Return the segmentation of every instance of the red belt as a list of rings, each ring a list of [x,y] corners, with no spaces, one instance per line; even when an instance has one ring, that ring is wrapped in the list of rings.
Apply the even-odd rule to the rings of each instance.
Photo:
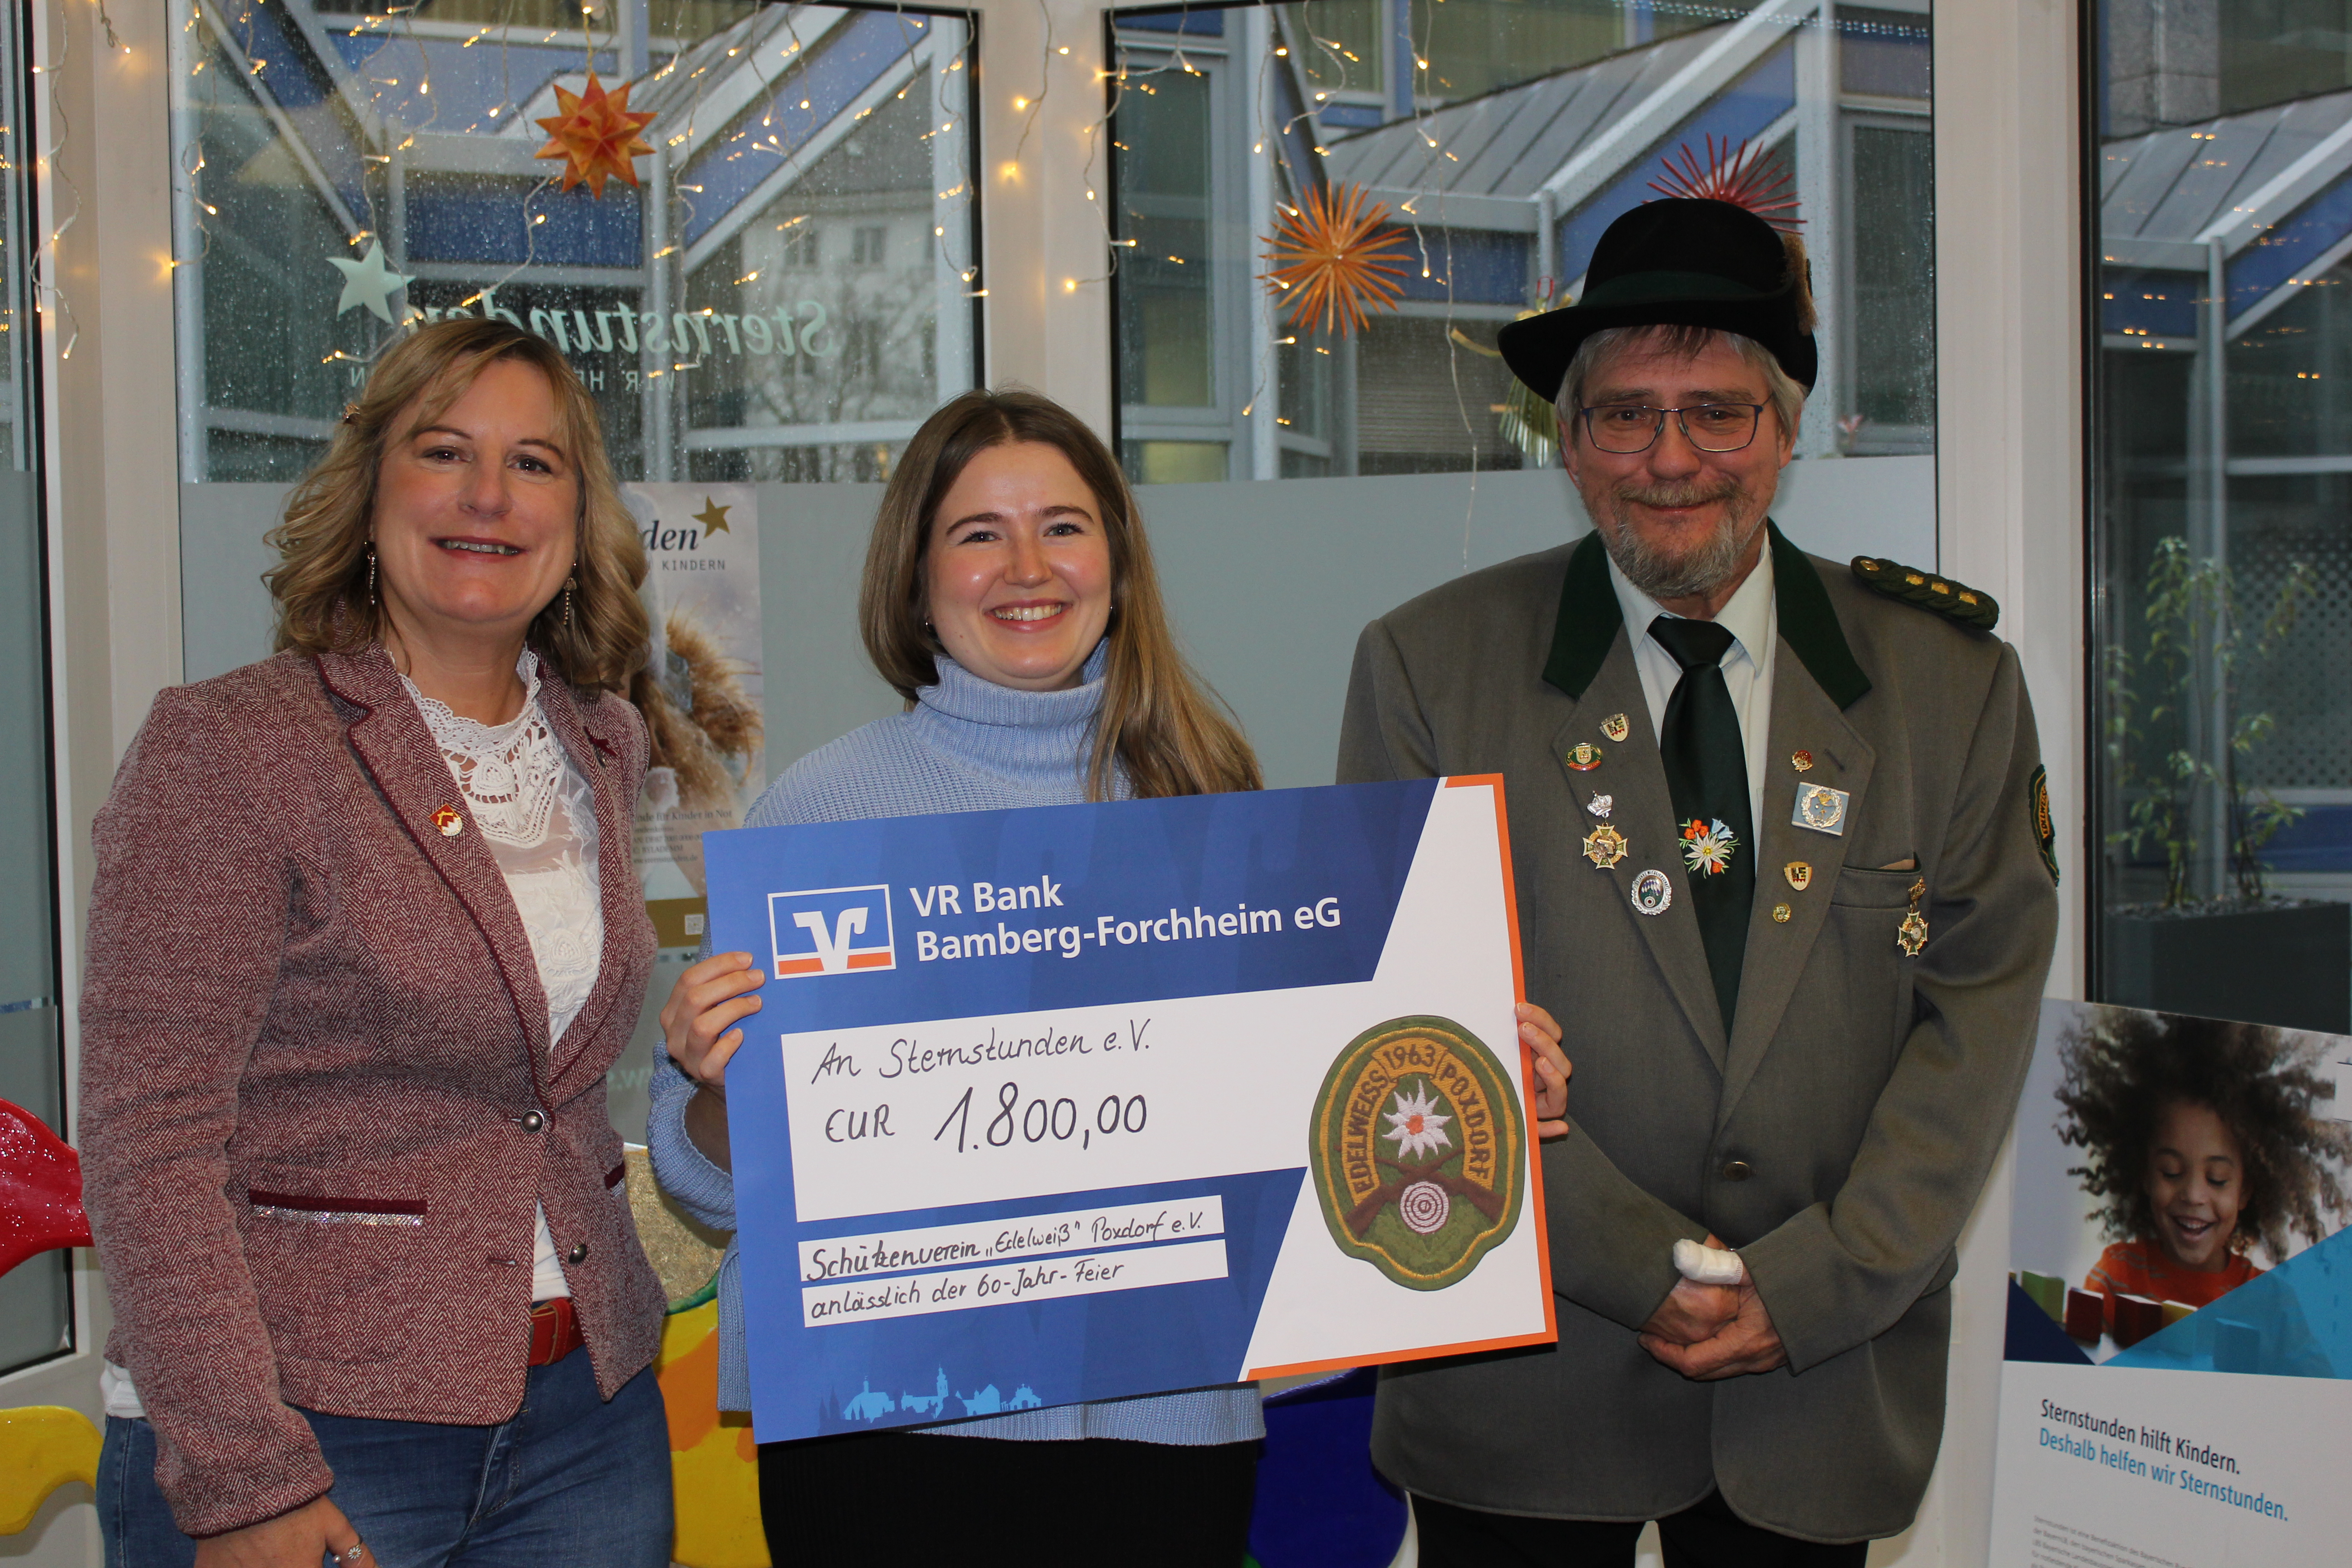
[[[564,1297],[534,1303],[530,1310],[531,1340],[528,1364],[536,1367],[558,1363],[584,1343],[572,1299]]]

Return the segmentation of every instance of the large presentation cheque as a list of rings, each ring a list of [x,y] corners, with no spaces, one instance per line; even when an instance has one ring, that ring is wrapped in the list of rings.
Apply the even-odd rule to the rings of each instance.
[[[769,1441],[1221,1384],[1255,1377],[1549,1342],[1555,1338],[1539,1186],[1531,1181],[1532,1082],[1512,1014],[1521,984],[1500,778],[1473,777],[734,831],[706,838],[713,951],[751,951],[770,973],[727,1079],[756,1437]]]

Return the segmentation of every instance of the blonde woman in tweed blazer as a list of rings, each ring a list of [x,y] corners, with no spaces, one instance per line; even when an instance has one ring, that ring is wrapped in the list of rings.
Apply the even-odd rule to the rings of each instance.
[[[604,1078],[637,1019],[655,947],[630,860],[632,810],[646,764],[646,726],[621,693],[645,655],[644,559],[604,452],[594,405],[552,347],[497,321],[427,326],[388,353],[276,532],[279,653],[261,663],[159,696],[100,814],[82,1007],[81,1121],[88,1201],[114,1310],[100,1496],[109,1563],[291,1564],[666,1564],[672,1532],[666,1424],[652,1373],[665,1302],[620,1197],[622,1144],[607,1121]]]

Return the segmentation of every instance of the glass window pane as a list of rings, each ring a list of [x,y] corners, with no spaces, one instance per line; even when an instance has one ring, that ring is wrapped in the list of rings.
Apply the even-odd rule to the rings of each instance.
[[[1852,132],[1853,352],[1851,413],[1861,416],[1850,451],[1924,446],[1930,435],[1935,405],[1934,316],[1919,305],[1934,299],[1933,146],[1927,127],[1856,124]]]
[[[1227,478],[1227,448],[1217,443],[1170,441],[1143,441],[1130,444],[1125,463],[1142,483],[1188,483],[1223,480]]]
[[[977,213],[968,14],[709,0],[434,0],[415,7],[377,0],[235,0],[173,33],[176,303],[183,338],[181,464],[184,481],[290,481],[320,455],[341,406],[382,350],[410,324],[459,314],[509,320],[558,344],[598,398],[616,468],[624,479],[870,477],[884,469],[925,412],[977,377]],[[561,189],[562,160],[539,159],[560,92],[583,91],[589,73],[654,117],[625,178]]]
[[[0,14],[0,1097],[62,1132],[66,1130],[59,1017],[46,582],[35,327],[27,275],[34,237],[26,231],[36,155],[19,128],[26,125],[25,12],[12,6]],[[69,1253],[37,1254],[0,1277],[0,1373],[72,1349]]]
[[[1121,100],[1117,133],[1137,151],[1119,159],[1118,171],[1120,238],[1133,242],[1123,252],[1119,270],[1120,386],[1122,400],[1149,405],[1205,407],[1214,403],[1211,248],[1211,77],[1175,71],[1135,83],[1133,94]]]
[[[2352,239],[2352,156],[2325,139],[2352,117],[2345,5],[2255,0],[2203,12],[2147,0],[2104,0],[2096,172],[2100,192],[2095,364],[2095,647],[2101,745],[2094,799],[2095,995],[2118,1003],[2336,1032],[2352,1030],[2352,710],[2340,676],[2352,649],[2352,319],[2343,256]]]
[[[1799,456],[1924,458],[1934,451],[1934,226],[1930,29],[1924,11],[1854,6],[1755,28],[1747,0],[1675,7],[1626,0],[1315,0],[1223,9],[1216,33],[1173,32],[1177,7],[1112,13],[1118,430],[1131,458],[1157,441],[1222,440],[1238,479],[1516,469],[1555,463],[1549,409],[1518,391],[1495,352],[1495,332],[1513,319],[1574,300],[1599,236],[1622,213],[1720,163],[1738,158],[1748,200],[1804,237],[1815,286],[1822,363]],[[1302,259],[1342,243],[1316,231],[1349,203],[1370,219],[1341,258],[1366,317],[1361,325],[1316,307]]]

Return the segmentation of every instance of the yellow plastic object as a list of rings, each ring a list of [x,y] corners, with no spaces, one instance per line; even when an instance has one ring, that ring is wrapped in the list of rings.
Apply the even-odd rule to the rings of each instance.
[[[98,1429],[79,1412],[58,1406],[31,1406],[0,1410],[0,1535],[14,1535],[27,1527],[48,1493],[68,1480],[79,1480],[94,1488],[101,1442]]]
[[[759,1505],[755,1447],[747,1415],[718,1411],[718,1307],[715,1300],[667,1317],[656,1369],[667,1412],[672,1462],[676,1523],[672,1557],[683,1568],[771,1568]]]

